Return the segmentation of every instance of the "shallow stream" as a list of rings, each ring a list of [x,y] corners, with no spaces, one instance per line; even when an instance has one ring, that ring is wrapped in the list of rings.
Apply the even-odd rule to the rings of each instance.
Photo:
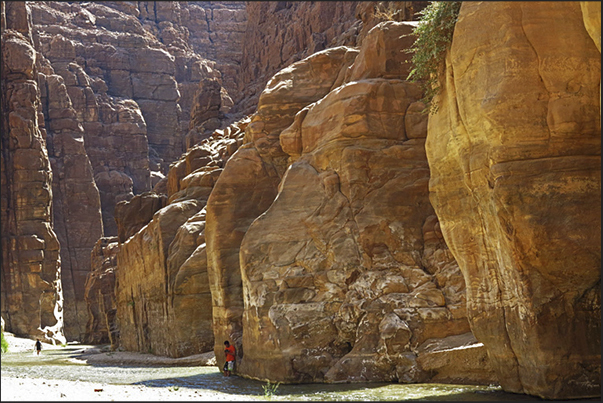
[[[234,376],[225,378],[216,367],[195,366],[191,367],[139,366],[124,366],[89,364],[75,358],[81,357],[82,346],[69,345],[61,349],[44,350],[39,357],[29,352],[10,352],[2,354],[1,376],[33,378],[52,380],[87,381],[123,385],[143,385],[151,387],[184,388],[221,392],[253,400],[266,398],[264,388],[266,383]],[[280,385],[270,400],[277,401],[396,401],[404,400],[425,401],[538,401],[542,399],[523,395],[505,393],[497,386],[452,385],[444,384],[417,384],[368,383],[364,384],[320,384]]]

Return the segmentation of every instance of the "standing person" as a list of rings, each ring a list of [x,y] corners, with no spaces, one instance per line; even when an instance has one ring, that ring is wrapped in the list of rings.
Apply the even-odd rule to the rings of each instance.
[[[225,350],[224,348],[224,350],[226,362],[225,362],[223,370],[224,370],[224,376],[230,376],[232,371],[234,370],[235,356],[235,347],[232,345],[230,345],[229,341],[224,341]]]
[[[42,345],[40,340],[39,337],[36,341],[35,346],[36,352],[37,350],[37,355],[39,355],[42,348]]]

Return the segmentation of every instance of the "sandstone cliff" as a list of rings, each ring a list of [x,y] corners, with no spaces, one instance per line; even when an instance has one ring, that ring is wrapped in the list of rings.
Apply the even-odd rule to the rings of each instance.
[[[200,56],[196,51],[220,55],[222,64],[227,66],[238,56],[234,50],[240,42],[235,33],[243,31],[245,13],[241,5],[232,3],[233,11],[221,3],[204,4],[210,8],[173,2],[145,2],[135,5],[125,2],[83,3],[27,2],[33,24],[32,37],[37,56],[38,79],[44,120],[40,124],[48,132],[48,151],[54,175],[54,223],[61,246],[63,269],[62,279],[65,297],[65,332],[68,340],[83,340],[89,312],[84,298],[86,277],[91,270],[90,253],[99,237],[119,235],[114,213],[117,204],[149,190],[166,175],[170,163],[179,158],[185,147],[185,136],[189,129],[189,117],[199,101],[196,93],[203,93],[200,82],[210,79],[217,83],[219,96],[211,129],[221,128],[231,100],[223,86],[216,62]],[[222,31],[229,44],[216,53],[217,44],[211,42],[212,29]],[[192,38],[187,26],[193,27],[202,24],[204,29],[195,29]]]
[[[367,34],[362,49],[341,46],[320,51],[278,72],[268,83],[250,120],[239,122],[194,145],[208,131],[207,122],[216,117],[218,94],[215,80],[203,80],[187,141],[190,150],[170,167],[167,179],[156,185],[167,193],[167,205],[153,213],[136,214],[139,197],[119,203],[120,249],[117,255],[116,298],[119,344],[122,348],[178,357],[214,348],[221,362],[222,341],[229,338],[237,345],[240,362],[237,373],[248,377],[296,382],[387,381],[417,382],[431,380],[481,383],[494,381],[483,346],[472,337],[464,311],[464,284],[460,271],[444,243],[427,192],[429,172],[423,148],[426,132],[426,116],[421,114],[419,86],[404,81],[410,67],[402,50],[410,46],[411,24],[386,23]],[[469,347],[460,364],[445,364],[459,347]]]
[[[226,164],[208,200],[206,230],[208,267],[214,314],[215,353],[220,363],[223,339],[233,340],[238,350],[238,373],[247,377],[288,382],[349,382],[378,381],[425,382],[437,376],[442,365],[424,358],[425,370],[418,362],[445,339],[452,344],[472,339],[464,308],[464,284],[461,273],[438,232],[438,223],[428,199],[429,172],[425,152],[426,116],[421,114],[419,86],[403,80],[409,72],[408,55],[398,50],[410,47],[412,24],[389,22],[378,25],[367,34],[360,49],[338,47],[321,51],[280,71],[268,82],[246,132],[245,143]],[[473,341],[482,354],[455,365],[456,379],[466,382],[492,382],[484,349]],[[442,374],[439,380],[453,379]]]
[[[2,117],[1,132],[1,182],[0,234],[2,251],[1,311],[6,330],[16,334],[33,338],[45,337],[52,342],[64,342],[63,327],[63,293],[61,287],[61,271],[58,239],[52,227],[52,215],[53,175],[47,151],[40,97],[40,88],[37,81],[36,52],[33,46],[31,20],[25,3],[11,2],[1,2],[2,63],[1,94]]]
[[[258,2],[247,2],[247,23],[243,43],[238,91],[235,92],[236,110],[248,115],[255,112],[260,94],[271,77],[280,70],[318,51],[335,46],[357,46],[371,28],[385,19],[405,20],[410,21],[417,18],[417,13],[425,7],[427,1],[407,1],[385,2],[366,1],[362,2],[330,2],[326,1],[312,2],[288,2],[284,1]],[[380,14],[375,12],[391,10],[389,14],[385,13]]]
[[[155,212],[150,207],[138,210],[139,205],[149,206],[154,198],[153,194],[137,196],[119,208],[132,214],[123,214],[123,228],[129,228],[132,224],[145,222],[144,216],[151,220],[129,238],[120,234],[120,240],[127,238],[120,247],[117,257],[117,265],[115,294],[119,335],[118,345],[129,350],[148,351],[172,357],[181,357],[208,351],[213,347],[212,307],[207,268],[205,232],[206,220],[205,205],[225,162],[235,151],[242,142],[242,138],[247,122],[243,121],[234,124],[192,148],[173,164],[169,172],[166,185],[167,205]],[[149,211],[152,216],[137,213]],[[118,340],[111,340],[116,346]]]
[[[224,339],[237,345],[239,376],[288,382],[415,382],[500,383],[505,390],[556,399],[600,396],[600,4],[592,3],[464,2],[444,71],[440,111],[426,120],[418,85],[407,81],[411,22],[424,2],[200,2],[2,2],[2,316],[14,333],[62,340],[63,320],[66,337],[178,358],[214,349],[220,366]]]
[[[467,308],[473,333],[485,344],[504,390],[556,399],[600,396],[601,262],[600,50],[600,5],[583,13],[578,2],[533,3],[529,2],[463,2],[446,63],[439,112],[430,118],[426,148],[431,172],[430,187],[431,199],[441,223],[442,232],[464,275],[467,285]]]

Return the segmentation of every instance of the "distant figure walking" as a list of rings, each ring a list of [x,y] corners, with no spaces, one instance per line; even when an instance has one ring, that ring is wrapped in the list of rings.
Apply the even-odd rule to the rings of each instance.
[[[41,339],[37,339],[35,344],[35,348],[37,352],[37,355],[39,355],[42,348],[42,344],[40,340]]]
[[[224,348],[226,362],[225,363],[223,368],[224,372],[224,376],[230,376],[233,370],[234,370],[235,356],[235,347],[232,345],[230,345],[229,341],[224,341],[225,350]]]

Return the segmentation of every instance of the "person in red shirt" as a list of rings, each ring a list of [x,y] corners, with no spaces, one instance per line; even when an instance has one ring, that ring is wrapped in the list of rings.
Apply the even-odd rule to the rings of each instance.
[[[235,354],[235,347],[232,345],[230,345],[229,341],[224,341],[224,343],[225,349],[224,349],[226,361],[223,368],[224,372],[224,376],[230,376],[232,371],[234,370]]]

